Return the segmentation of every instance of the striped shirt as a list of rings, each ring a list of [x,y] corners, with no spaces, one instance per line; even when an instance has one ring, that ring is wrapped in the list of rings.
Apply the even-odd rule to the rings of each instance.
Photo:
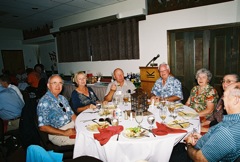
[[[200,138],[195,146],[196,149],[200,149],[202,152],[204,156],[209,162],[226,161],[234,161],[240,154],[240,139],[239,141],[240,133],[240,114],[231,114],[229,115],[224,115],[223,121],[216,125],[210,128],[208,132],[201,138]]]

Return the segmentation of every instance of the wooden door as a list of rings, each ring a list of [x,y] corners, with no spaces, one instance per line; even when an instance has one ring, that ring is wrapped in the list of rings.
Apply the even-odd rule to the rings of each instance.
[[[170,60],[171,73],[181,81],[183,86],[184,86],[189,90],[191,90],[194,85],[196,85],[195,74],[197,70],[203,67],[208,68],[209,68],[209,31],[205,31],[201,30],[203,31],[193,31],[187,32],[183,31],[177,32],[173,32],[169,35],[171,36],[170,41]]]
[[[23,68],[21,69],[25,69],[24,61],[23,56],[23,51],[21,50],[1,50],[3,62],[4,69],[9,70],[11,74],[17,74],[18,69]]]

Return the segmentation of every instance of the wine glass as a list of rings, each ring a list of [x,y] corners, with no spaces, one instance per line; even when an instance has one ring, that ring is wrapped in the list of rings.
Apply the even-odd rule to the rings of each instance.
[[[163,108],[159,109],[159,113],[161,120],[162,118],[162,123],[165,123],[165,121],[167,114],[167,109],[165,107],[161,107]]]
[[[135,115],[135,119],[138,124],[138,127],[140,127],[140,125],[143,120],[143,111],[141,110],[136,110]]]
[[[174,103],[170,102],[169,102],[168,106],[168,110],[170,114],[169,116],[172,117],[173,112],[175,108],[175,107]]]
[[[172,113],[172,117],[175,121],[176,117],[177,119],[178,113],[177,109],[174,109]]]
[[[129,94],[124,94],[123,99],[125,107],[126,106],[128,105],[129,98]]]
[[[148,128],[152,129],[153,127],[154,121],[155,123],[155,119],[154,115],[150,115],[147,117],[147,121],[150,125],[150,127]]]

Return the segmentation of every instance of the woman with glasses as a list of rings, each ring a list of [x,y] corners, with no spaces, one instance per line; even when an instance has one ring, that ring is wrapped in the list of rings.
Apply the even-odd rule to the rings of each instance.
[[[210,71],[204,68],[200,69],[199,69],[196,74],[196,78],[198,85],[192,88],[190,95],[185,105],[186,105],[196,110],[198,113],[200,117],[201,121],[202,121],[208,117],[212,114],[216,103],[217,103],[218,98],[218,94],[217,92],[209,83],[212,77],[212,75]]]
[[[218,102],[216,107],[215,108],[213,113],[206,121],[201,124],[201,132],[207,132],[210,126],[216,125],[217,123],[221,122],[224,114],[226,113],[224,109],[224,105],[223,100],[222,101],[223,95]],[[228,86],[239,81],[239,76],[236,74],[228,74],[224,76],[222,82],[222,87],[224,91],[225,91]]]
[[[78,114],[83,111],[90,108],[93,109],[97,108],[96,107],[96,104],[100,102],[98,98],[92,89],[92,88],[86,86],[87,81],[86,83],[87,78],[85,73],[80,71],[80,72],[75,73],[74,77],[74,81],[77,85],[77,88],[72,92],[71,99],[72,107],[75,111]]]

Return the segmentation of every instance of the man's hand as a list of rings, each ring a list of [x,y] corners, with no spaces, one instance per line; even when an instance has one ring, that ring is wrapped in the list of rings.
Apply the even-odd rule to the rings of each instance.
[[[76,134],[76,130],[74,128],[70,128],[66,130],[65,129],[64,136],[68,136],[75,135]]]
[[[117,90],[117,86],[113,83],[111,86],[110,90],[115,91]]]

